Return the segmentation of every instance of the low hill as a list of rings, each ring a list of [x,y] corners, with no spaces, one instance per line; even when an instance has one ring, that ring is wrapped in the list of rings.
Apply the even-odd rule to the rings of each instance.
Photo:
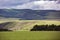
[[[15,31],[19,30],[17,31],[30,31],[30,29],[32,29],[34,25],[37,25],[35,24],[40,25],[47,25],[45,24],[52,25],[50,24],[60,25],[60,21],[55,20],[57,21],[51,20],[18,20],[12,21],[14,20],[9,21],[7,20],[3,21],[3,19],[0,23],[0,28],[3,29],[7,29]]]

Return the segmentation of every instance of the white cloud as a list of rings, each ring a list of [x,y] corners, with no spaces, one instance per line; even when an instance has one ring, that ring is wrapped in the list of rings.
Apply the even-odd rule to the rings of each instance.
[[[7,4],[8,6],[4,6],[2,7],[2,6],[0,6],[0,9],[5,9],[6,8],[6,9],[12,9],[13,8],[13,9],[33,9],[33,10],[60,10],[60,4],[58,4],[58,2],[59,0],[56,1],[41,1],[41,0],[40,1],[32,1],[32,2],[30,2],[31,0],[27,0],[25,1],[25,0],[20,0],[20,1],[19,0],[16,0],[16,1],[15,0],[12,1],[11,0],[8,1],[8,0],[5,0],[4,3],[1,4],[0,5],[2,5],[7,2]],[[14,6],[14,4],[19,4]],[[20,3],[23,3],[21,6]],[[1,0],[0,2],[2,2]],[[13,4],[13,7],[12,4]],[[8,2],[9,2],[9,3]],[[10,3],[11,2],[11,3]],[[11,4],[11,5],[10,4]],[[9,6],[10,5],[10,6]]]
[[[12,7],[8,7],[8,8],[21,9],[32,9],[35,10],[33,9],[42,10],[50,10],[48,9],[53,10],[60,10],[60,4],[57,4],[57,0],[56,2],[54,1],[35,1],[33,2],[28,3],[21,5],[14,6]]]
[[[0,7],[3,6],[8,6],[6,7],[11,6],[18,5],[26,3],[30,1],[31,0],[0,0]]]

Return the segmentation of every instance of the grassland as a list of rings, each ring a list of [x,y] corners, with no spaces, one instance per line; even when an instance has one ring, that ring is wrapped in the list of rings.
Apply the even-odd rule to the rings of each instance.
[[[54,31],[56,32],[52,31],[45,31],[35,32],[23,31],[16,31],[14,32],[0,32],[0,40],[60,40],[60,32],[56,31],[58,32]]]
[[[42,31],[38,32],[37,30],[37,32],[33,32],[29,31],[33,26],[37,24],[40,25],[44,24],[44,25],[48,24],[49,25],[53,24],[58,25],[60,25],[60,21],[54,20],[56,21],[52,20],[0,20],[0,24],[8,22],[12,22],[8,24],[5,26],[7,28],[8,27],[13,30],[15,31],[9,32],[0,32],[0,40],[60,40],[60,32],[58,31]],[[23,27],[22,28],[22,29],[19,28]],[[16,32],[16,30],[17,30],[17,31]],[[20,30],[21,30],[21,31],[20,32]],[[23,30],[23,31],[22,32],[22,30]],[[25,31],[26,30],[28,31]]]
[[[52,25],[50,24],[60,25],[60,21],[54,20],[16,20],[12,19],[14,20],[8,19],[4,19],[6,20],[0,20],[0,25],[1,23],[12,22],[8,24],[4,26],[4,27],[14,31],[18,30],[16,31],[30,31],[30,28],[31,30],[33,26],[37,24],[38,25],[47,25],[45,24]]]

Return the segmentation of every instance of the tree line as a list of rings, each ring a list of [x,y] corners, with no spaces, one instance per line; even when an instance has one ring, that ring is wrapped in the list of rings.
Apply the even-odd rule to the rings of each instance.
[[[11,31],[13,30],[9,30],[8,28],[5,28],[6,25],[11,24],[11,22],[7,22],[5,23],[1,23],[0,26],[0,31]]]
[[[5,29],[0,29],[0,31],[11,31],[13,30]]]
[[[56,25],[52,24],[53,25],[34,25],[34,27],[29,31],[60,31],[60,25]]]

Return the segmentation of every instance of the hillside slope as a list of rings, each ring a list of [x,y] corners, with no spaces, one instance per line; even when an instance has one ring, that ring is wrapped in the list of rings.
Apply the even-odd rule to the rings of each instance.
[[[6,21],[2,23],[1,21],[0,25],[0,29],[7,29],[15,31],[19,30],[17,31],[30,31],[30,29],[32,29],[34,25],[37,25],[35,24],[40,25],[47,25],[45,24],[52,25],[50,24],[60,25],[60,21],[47,20],[19,20],[15,21],[10,21],[6,22]]]
[[[48,20],[53,19],[60,19],[60,15],[59,17],[60,13],[60,11],[52,10],[37,10],[25,9],[0,9],[0,16],[4,17],[5,18],[19,18],[25,20],[39,20],[50,19]]]

